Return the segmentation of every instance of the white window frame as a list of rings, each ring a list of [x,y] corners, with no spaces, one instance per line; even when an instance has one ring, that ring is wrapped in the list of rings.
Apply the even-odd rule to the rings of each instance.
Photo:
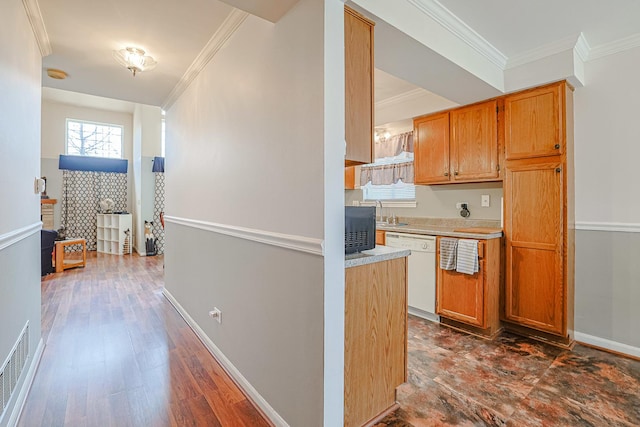
[[[87,124],[101,126],[106,126],[114,128],[120,128],[121,132],[120,145],[120,157],[112,157],[96,156],[77,154],[71,154],[73,155],[77,155],[85,157],[106,158],[121,159],[125,159],[124,146],[124,126],[118,124],[108,123],[69,118],[67,118],[65,124],[65,154],[69,155],[69,123],[71,122]]]

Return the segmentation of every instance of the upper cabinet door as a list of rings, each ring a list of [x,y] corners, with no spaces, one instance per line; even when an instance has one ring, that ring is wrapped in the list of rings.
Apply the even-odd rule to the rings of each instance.
[[[564,126],[564,104],[565,82],[560,83],[516,94],[505,97],[505,156],[507,160],[559,155],[565,151]]]
[[[429,184],[446,182],[450,182],[449,163],[449,112],[414,119],[414,156],[415,184]]]
[[[487,102],[457,109],[450,112],[451,128],[450,142],[451,150],[451,169],[453,181],[473,181],[495,179],[499,178],[499,171],[498,164],[499,160],[497,130],[497,100]]]
[[[372,163],[374,159],[373,148],[373,102],[374,42],[374,23],[363,17],[351,9],[345,7],[344,30],[345,56],[345,130],[346,150],[345,165],[349,166],[360,164]]]

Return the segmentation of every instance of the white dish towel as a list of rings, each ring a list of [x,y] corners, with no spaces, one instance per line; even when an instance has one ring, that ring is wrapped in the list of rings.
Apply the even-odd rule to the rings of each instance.
[[[456,271],[462,273],[472,275],[479,271],[478,252],[478,240],[466,239],[459,239],[457,246]]]
[[[458,239],[448,238],[440,238],[440,269],[445,270],[454,270],[456,267],[456,253],[457,249]]]

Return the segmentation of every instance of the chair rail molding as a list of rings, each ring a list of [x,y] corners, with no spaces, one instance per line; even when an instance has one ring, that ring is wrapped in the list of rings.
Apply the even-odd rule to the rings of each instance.
[[[324,245],[323,240],[319,239],[302,236],[285,234],[230,225],[214,223],[205,221],[184,218],[169,216],[165,216],[165,222],[176,224],[207,231],[231,236],[262,243],[294,250],[320,256],[324,256]]]
[[[41,230],[42,226],[42,221],[37,222],[32,224],[0,235],[0,251],[32,235]]]
[[[640,223],[630,223],[608,222],[594,222],[576,221],[575,226],[575,230],[588,231],[600,231],[619,232],[636,233],[640,233]]]

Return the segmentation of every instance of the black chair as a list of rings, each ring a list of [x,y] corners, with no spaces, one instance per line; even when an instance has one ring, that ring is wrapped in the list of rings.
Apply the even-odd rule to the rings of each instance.
[[[58,234],[56,230],[49,230],[41,229],[41,276],[53,273],[52,255],[56,238]]]

